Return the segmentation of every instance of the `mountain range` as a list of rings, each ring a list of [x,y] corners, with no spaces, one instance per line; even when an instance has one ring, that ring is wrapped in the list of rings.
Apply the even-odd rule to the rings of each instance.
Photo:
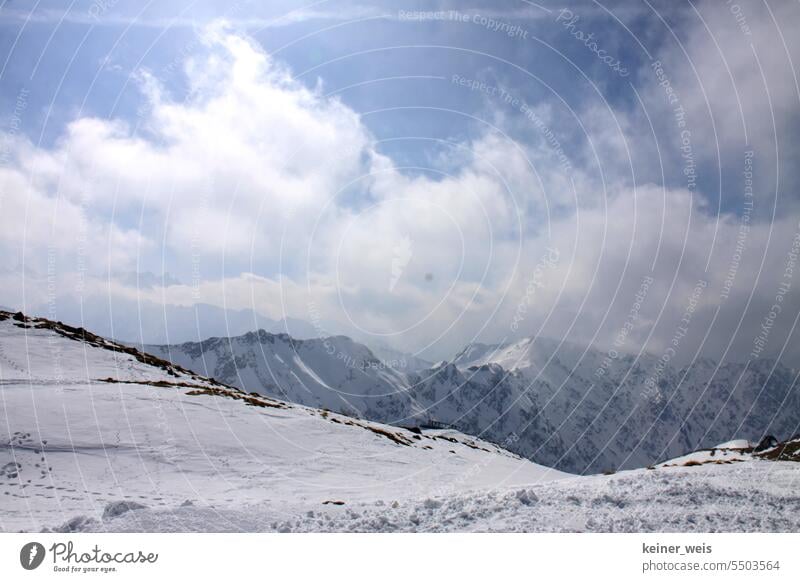
[[[797,531],[800,502],[794,488],[800,468],[800,438],[784,442],[734,440],[651,466],[610,475],[573,476],[532,462],[505,450],[525,442],[525,431],[511,432],[499,446],[458,431],[431,417],[455,409],[455,402],[424,408],[427,399],[436,400],[453,381],[462,385],[459,396],[482,412],[453,412],[482,424],[493,414],[471,390],[493,385],[490,394],[509,393],[500,403],[514,396],[507,377],[524,383],[525,367],[509,372],[496,362],[500,350],[475,346],[457,358],[461,364],[440,363],[425,377],[432,396],[414,386],[414,379],[383,368],[369,350],[345,338],[306,342],[260,332],[223,340],[207,340],[204,350],[218,350],[225,344],[256,354],[272,353],[293,366],[281,376],[319,390],[322,381],[340,379],[343,361],[372,380],[355,383],[365,400],[393,402],[394,393],[385,393],[399,382],[408,390],[397,400],[398,422],[416,418],[423,426],[398,427],[344,415],[241,390],[130,346],[60,322],[0,311],[0,440],[0,531],[102,532],[241,531],[356,531],[360,532],[435,531]],[[528,393],[507,417],[518,424],[525,409],[547,410],[547,403]],[[375,406],[364,408],[363,413],[396,415]],[[520,345],[512,353],[534,353]],[[308,366],[315,357],[327,365]],[[242,358],[239,369],[255,364]],[[223,357],[213,367],[224,371]],[[552,447],[567,444],[551,438]]]
[[[536,483],[567,477],[563,473],[534,464],[492,444],[449,430],[413,431],[357,419],[249,393],[202,376],[131,347],[58,322],[0,311],[0,415],[4,420],[0,433],[0,531],[73,531],[113,529],[129,513],[140,516],[180,511],[166,520],[170,527],[185,531],[231,528],[230,514],[251,519],[254,506],[259,510],[260,524],[240,522],[238,529],[281,530],[287,516],[303,517],[306,527],[325,519],[324,510],[357,503],[389,503],[478,489]]]
[[[261,330],[230,338],[217,338],[174,345],[145,345],[142,350],[241,389],[309,406],[320,407],[355,417],[400,426],[446,426],[499,444],[535,462],[573,473],[594,473],[640,467],[734,438],[757,440],[769,433],[787,437],[797,432],[800,421],[800,394],[795,383],[797,372],[771,360],[757,360],[746,364],[699,359],[684,368],[661,364],[654,355],[621,355],[610,361],[607,352],[541,338],[530,338],[504,345],[470,344],[448,361],[421,368],[403,370],[387,364],[364,345],[343,336],[302,340]]]

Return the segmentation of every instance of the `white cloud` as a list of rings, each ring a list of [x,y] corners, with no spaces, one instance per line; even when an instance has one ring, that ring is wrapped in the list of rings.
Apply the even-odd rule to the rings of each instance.
[[[667,32],[664,43],[654,55],[676,93],[677,102],[668,103],[666,94],[650,63],[643,66],[641,92],[650,116],[658,129],[668,129],[674,141],[662,147],[665,158],[672,160],[679,157],[680,135],[675,129],[674,109],[681,105],[686,112],[685,119],[696,158],[707,162],[715,170],[721,165],[724,173],[739,172],[744,149],[755,149],[760,164],[759,183],[765,192],[773,192],[788,182],[797,187],[798,177],[793,160],[797,154],[797,144],[793,136],[800,124],[800,93],[798,89],[800,48],[795,32],[800,24],[800,14],[795,3],[787,2],[762,4],[699,2],[680,19],[681,26]],[[781,204],[790,203],[792,197],[780,192]]]
[[[657,351],[672,334],[696,279],[710,281],[695,328],[702,331],[716,305],[723,304],[725,322],[736,322],[743,313],[751,327],[771,301],[782,257],[798,223],[792,217],[753,228],[731,298],[723,302],[718,295],[740,227],[734,216],[711,217],[700,198],[682,190],[629,184],[623,177],[627,151],[636,150],[641,127],[622,114],[591,109],[582,112],[593,144],[621,167],[606,184],[582,166],[574,168],[571,182],[553,159],[546,140],[526,147],[491,132],[453,147],[428,174],[402,174],[377,149],[373,138],[356,111],[301,84],[251,40],[219,24],[207,29],[202,49],[188,60],[185,70],[190,91],[186,97],[171,96],[146,70],[138,76],[147,101],[139,132],[121,121],[82,117],[72,122],[54,148],[44,149],[16,140],[14,163],[0,170],[3,184],[1,250],[43,267],[32,274],[6,273],[0,283],[13,301],[20,301],[24,280],[28,305],[50,299],[41,286],[53,248],[58,249],[61,293],[97,294],[181,305],[203,302],[235,309],[252,308],[276,320],[286,315],[309,320],[317,313],[364,333],[393,334],[394,344],[412,349],[436,342],[434,356],[446,356],[474,337],[496,340],[513,334],[509,325],[522,302],[526,304],[522,330],[569,337],[574,340],[608,343],[623,321],[642,276],[650,274],[655,258],[655,283],[637,330],[637,340],[645,340],[651,324],[659,323],[648,347]],[[135,289],[113,274],[134,271],[171,272],[183,283]],[[536,265],[549,249],[558,248],[559,260],[536,281],[536,297],[526,297]],[[408,241],[410,251],[395,281],[398,241]],[[729,324],[712,337],[713,348],[721,351],[732,331]],[[755,275],[766,252],[772,261],[758,282]],[[713,252],[712,272],[705,272],[708,254]],[[743,309],[752,289],[756,291],[747,313]],[[741,337],[738,353],[746,352],[747,337]]]

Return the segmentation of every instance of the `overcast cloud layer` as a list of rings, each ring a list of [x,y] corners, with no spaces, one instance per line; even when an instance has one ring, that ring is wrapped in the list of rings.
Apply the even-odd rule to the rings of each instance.
[[[675,359],[781,357],[789,361],[800,356],[795,328],[800,310],[800,217],[797,161],[800,94],[796,71],[800,10],[795,2],[732,5],[708,1],[660,12],[609,5],[610,13],[580,6],[537,8],[510,2],[500,8],[460,10],[464,22],[386,7],[332,5],[268,28],[257,13],[209,17],[158,62],[138,63],[161,50],[156,42],[144,49],[127,40],[124,14],[110,12],[60,25],[85,30],[105,24],[120,42],[94,65],[96,80],[65,76],[69,90],[88,94],[108,76],[120,83],[119,110],[99,114],[89,106],[59,108],[60,94],[14,70],[3,71],[5,112],[0,189],[0,304],[103,329],[142,313],[208,303],[229,310],[249,310],[269,319],[300,318],[321,333],[344,333],[437,359],[449,357],[470,340],[501,341],[538,334],[623,351],[658,353],[676,347]],[[281,33],[317,62],[304,64],[273,45]],[[4,32],[23,28],[17,13],[0,14]],[[371,58],[354,89],[346,71]],[[198,336],[198,329],[175,329],[176,341]],[[365,36],[363,18],[386,33]],[[625,75],[608,65],[610,54],[625,64]],[[43,11],[36,26],[59,28]],[[78,61],[89,58],[80,47],[71,53]]]

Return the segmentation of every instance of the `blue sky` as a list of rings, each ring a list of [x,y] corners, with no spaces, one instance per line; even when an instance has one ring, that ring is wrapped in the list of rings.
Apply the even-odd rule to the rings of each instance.
[[[316,326],[443,358],[471,339],[494,341],[538,333],[608,346],[623,323],[643,276],[657,279],[628,347],[659,352],[670,341],[698,279],[710,283],[682,354],[746,358],[756,329],[773,303],[798,226],[797,187],[798,84],[793,64],[797,56],[797,4],[530,2],[305,3],[135,2],[97,0],[71,3],[6,1],[0,9],[0,111],[4,124],[3,194],[5,227],[0,303],[108,328],[109,313],[144,313],[142,305],[169,309],[207,303],[223,309],[253,311],[267,318],[320,319]],[[769,352],[776,356],[792,337],[796,291],[782,328],[775,328]],[[744,171],[751,171],[755,204],[748,206]],[[559,261],[539,268],[555,247]],[[524,322],[511,326],[522,305]]]
[[[365,115],[364,122],[379,140],[416,134],[445,139],[466,139],[481,129],[479,123],[466,121],[464,116],[503,106],[502,99],[489,100],[484,92],[467,90],[451,81],[454,74],[502,87],[532,105],[543,102],[562,108],[581,108],[590,103],[625,109],[638,105],[629,84],[635,85],[649,59],[639,41],[653,54],[675,42],[668,28],[654,25],[657,17],[643,5],[634,8],[628,3],[615,11],[630,22],[630,34],[600,7],[590,3],[567,8],[579,17],[580,30],[595,34],[600,45],[630,72],[625,78],[616,75],[566,29],[556,23],[565,4],[487,3],[410,3],[358,4],[342,2],[270,3],[270,8],[254,3],[174,2],[152,3],[142,9],[138,2],[76,2],[66,11],[61,3],[6,3],[2,24],[3,53],[7,58],[2,95],[4,109],[11,109],[21,88],[34,89],[28,101],[36,114],[26,117],[25,132],[34,140],[50,146],[62,133],[64,125],[79,115],[121,118],[134,123],[143,99],[130,74],[140,69],[150,69],[179,100],[186,91],[182,62],[199,45],[198,35],[207,22],[226,17],[233,28],[255,39],[270,55],[290,67],[295,78],[313,89],[321,81],[325,93],[338,95],[349,106]],[[387,144],[393,154],[410,163],[425,162],[430,153],[414,144]],[[657,14],[672,26],[681,26],[682,15],[665,2]],[[491,29],[494,21],[520,29],[512,35]],[[393,113],[390,108],[418,108]],[[520,113],[505,107],[506,116]]]

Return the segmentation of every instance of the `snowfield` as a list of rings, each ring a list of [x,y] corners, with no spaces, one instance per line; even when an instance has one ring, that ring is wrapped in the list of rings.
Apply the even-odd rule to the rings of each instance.
[[[609,476],[576,477],[523,487],[511,487],[503,490],[460,492],[441,497],[389,500],[392,496],[372,502],[360,502],[352,505],[311,507],[298,505],[290,515],[262,507],[251,507],[247,511],[186,507],[167,511],[149,510],[134,511],[117,518],[87,525],[90,531],[208,531],[349,532],[797,532],[800,525],[799,464],[786,462],[753,461],[742,464],[629,471]]]
[[[235,337],[161,346],[143,346],[144,351],[250,392],[388,424],[445,426],[502,446],[536,463],[573,473],[587,474],[642,467],[735,438],[759,440],[770,433],[784,440],[799,430],[800,391],[797,384],[798,371],[764,358],[745,364],[699,359],[685,370],[669,365],[658,374],[658,389],[645,389],[654,381],[660,358],[653,355],[624,355],[612,362],[604,352],[541,338],[530,338],[503,345],[469,344],[449,362],[441,362],[430,367],[394,369],[386,366],[369,348],[344,336],[303,340],[262,330]]]
[[[275,515],[301,515],[331,503],[424,498],[472,489],[505,487],[563,478],[567,475],[526,461],[498,447],[452,431],[412,431],[364,421],[253,395],[225,387],[164,363],[141,361],[134,355],[109,348],[116,345],[96,337],[90,342],[73,339],[55,329],[37,328],[37,321],[18,322],[7,317],[0,325],[0,527],[7,531],[49,529],[67,524],[66,529],[88,528],[103,515],[122,514],[136,503],[156,510],[190,506],[214,514],[220,509],[248,512],[254,504]]]
[[[710,531],[798,531],[800,525],[799,462],[761,460],[745,453],[741,462],[692,464],[633,470],[613,475],[577,477],[538,465],[483,441],[451,430],[411,430],[362,420],[246,393],[220,384],[156,358],[85,332],[47,321],[0,313],[0,531]]]

